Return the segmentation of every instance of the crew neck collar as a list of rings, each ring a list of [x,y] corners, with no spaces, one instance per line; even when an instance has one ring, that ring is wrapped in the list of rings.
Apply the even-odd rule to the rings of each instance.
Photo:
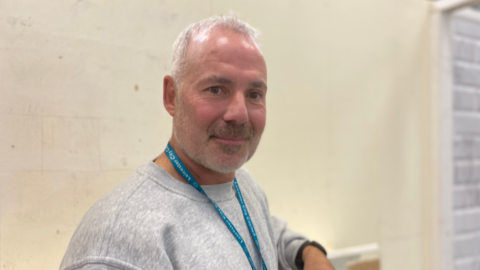
[[[156,183],[171,191],[179,194],[194,200],[205,202],[209,202],[208,198],[207,198],[188,183],[184,183],[176,179],[163,169],[152,161],[151,161],[137,169],[140,172],[149,175]],[[213,185],[201,185],[202,188],[209,197],[211,199],[217,203],[223,201],[229,200],[235,197],[235,193],[232,180],[231,182]]]

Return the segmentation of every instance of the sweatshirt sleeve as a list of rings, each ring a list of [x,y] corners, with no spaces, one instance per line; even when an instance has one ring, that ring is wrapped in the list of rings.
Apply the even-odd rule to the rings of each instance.
[[[298,270],[295,264],[295,258],[301,245],[308,239],[302,235],[294,232],[287,228],[287,222],[280,218],[275,216],[270,217],[274,235],[277,245],[279,268],[281,270],[292,270],[290,269]]]

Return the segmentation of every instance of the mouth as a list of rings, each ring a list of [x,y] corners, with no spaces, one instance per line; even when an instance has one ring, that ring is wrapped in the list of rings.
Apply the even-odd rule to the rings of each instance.
[[[243,138],[224,137],[222,137],[212,136],[212,138],[216,141],[224,144],[233,145],[241,145],[247,141],[247,139]]]

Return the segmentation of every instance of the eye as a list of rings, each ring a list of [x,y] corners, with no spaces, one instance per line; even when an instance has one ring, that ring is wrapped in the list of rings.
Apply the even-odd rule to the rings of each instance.
[[[210,86],[209,90],[211,93],[216,95],[220,94],[222,90],[221,87],[215,86],[211,87]]]
[[[248,94],[249,98],[256,100],[261,98],[261,94],[257,92],[252,92]]]

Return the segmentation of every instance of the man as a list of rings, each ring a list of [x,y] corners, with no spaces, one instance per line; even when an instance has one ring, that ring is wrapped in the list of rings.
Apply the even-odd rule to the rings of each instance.
[[[164,77],[164,106],[173,119],[173,133],[165,151],[155,160],[141,167],[128,179],[103,198],[88,211],[74,235],[62,262],[61,269],[276,269],[312,269],[329,270],[334,269],[326,258],[322,247],[287,229],[284,221],[270,216],[265,194],[242,165],[252,157],[258,145],[265,126],[266,114],[267,74],[265,61],[256,43],[257,31],[245,23],[233,17],[213,17],[190,26],[182,32],[174,45],[174,58],[171,76]]]

